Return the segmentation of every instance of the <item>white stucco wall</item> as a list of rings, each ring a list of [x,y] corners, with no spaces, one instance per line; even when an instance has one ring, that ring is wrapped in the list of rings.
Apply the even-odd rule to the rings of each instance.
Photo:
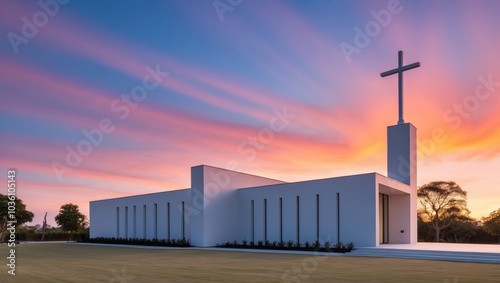
[[[144,238],[151,239],[156,237],[160,239],[168,239],[168,222],[167,203],[170,203],[170,239],[178,239],[182,238],[182,216],[181,209],[183,200],[187,206],[190,202],[190,189],[183,190],[171,191],[118,198],[94,201],[90,201],[90,238],[99,237]],[[190,238],[190,226],[186,223],[190,220],[185,218],[184,232],[186,240]],[[155,203],[156,205],[156,226],[155,223]],[[134,215],[134,206],[135,208],[135,218]],[[118,218],[117,215],[117,207],[118,209]]]
[[[389,239],[391,244],[410,243],[411,225],[410,221],[408,221],[409,216],[407,211],[410,204],[410,195],[390,195],[389,198]]]
[[[416,243],[418,235],[417,230],[417,163],[417,129],[410,123],[406,123],[398,125],[389,126],[387,130],[387,153],[388,177],[406,184],[412,188],[409,199],[402,197],[393,197],[391,201],[393,209],[398,209],[402,212],[404,211],[405,216],[399,215],[393,215],[393,219],[400,219],[396,221],[402,225],[405,220],[408,226],[404,231],[409,231],[409,234],[401,235],[400,230],[391,230],[392,239],[397,242],[408,243]]]
[[[196,246],[211,246],[238,239],[239,218],[238,197],[237,189],[245,187],[284,183],[281,181],[257,176],[204,165],[192,167],[191,174],[191,178],[192,188],[191,197],[193,212],[190,214],[192,233],[191,243]]]
[[[192,189],[181,190],[111,199],[90,202],[90,237],[168,238],[167,203],[170,203],[170,239],[182,238],[182,220],[184,215],[184,237],[191,240],[193,246],[212,246],[229,241],[275,241],[314,242],[317,238],[318,226],[320,242],[354,242],[358,247],[379,245],[379,224],[378,193],[389,194],[389,243],[408,243],[416,239],[416,190],[405,184],[375,173],[290,183],[275,180],[209,166],[201,165],[192,168]],[[282,227],[280,230],[280,197],[282,206]],[[317,216],[317,196],[319,196],[319,227]],[[415,201],[415,211],[410,211],[408,207]],[[298,223],[297,221],[297,196],[299,200]],[[146,206],[146,222],[144,225],[144,206]],[[253,221],[252,227],[252,199],[254,204]],[[264,199],[267,204],[266,217],[264,210]],[[340,206],[336,205],[338,193]],[[184,214],[182,212],[182,202],[184,202]],[[155,225],[155,203],[157,207]]]
[[[376,173],[326,179],[264,186],[239,190],[238,202],[240,208],[240,228],[239,241],[244,240],[257,242],[264,241],[264,198],[267,202],[267,241],[280,241],[279,201],[282,197],[283,221],[283,241],[297,241],[297,195],[299,198],[299,240],[302,245],[307,241],[312,244],[317,238],[317,216],[316,195],[319,195],[319,237],[321,242],[328,241],[335,243],[339,240],[345,243],[353,241],[357,246],[376,246],[376,216],[375,211],[378,195],[375,186]],[[338,238],[337,203],[337,193],[339,193],[340,201],[340,239]],[[252,237],[252,225],[251,204],[254,200],[254,234]]]
[[[416,162],[417,154],[416,152],[417,148],[416,140],[417,130],[411,123],[406,123],[387,127],[387,151],[388,177],[397,180],[410,186],[416,189],[417,173],[417,166]]]

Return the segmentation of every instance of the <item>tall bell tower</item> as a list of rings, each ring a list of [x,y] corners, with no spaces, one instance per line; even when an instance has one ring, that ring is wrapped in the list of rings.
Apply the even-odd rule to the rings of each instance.
[[[399,118],[397,124],[387,128],[387,155],[388,177],[410,186],[409,195],[393,196],[388,196],[388,207],[389,211],[394,207],[402,209],[400,215],[389,215],[389,217],[404,219],[409,225],[409,231],[402,230],[396,231],[392,231],[392,233],[409,233],[409,237],[410,243],[417,243],[418,237],[417,226],[417,132],[415,127],[410,123],[405,122],[403,116],[403,72],[409,70],[420,67],[419,62],[403,66],[403,51],[398,51],[398,68],[381,73],[381,78],[398,73],[398,110]]]
[[[405,66],[403,64],[403,51],[398,51],[398,67],[394,69],[381,73],[381,77],[385,77],[390,75],[397,74],[398,76],[398,113],[399,117],[397,125],[391,126],[388,127],[387,137],[388,143],[388,153],[387,157],[388,161],[388,177],[389,177],[404,183],[416,189],[416,179],[417,175],[416,158],[416,128],[410,123],[405,123],[403,116],[403,72],[419,67],[420,67],[420,62],[413,63]]]

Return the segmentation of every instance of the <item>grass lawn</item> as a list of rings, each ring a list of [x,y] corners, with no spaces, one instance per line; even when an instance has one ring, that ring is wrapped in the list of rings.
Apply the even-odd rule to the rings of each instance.
[[[0,276],[0,282],[113,282],[122,283],[143,282],[147,283],[160,282],[332,282],[444,282],[452,283],[475,282],[500,282],[500,265],[492,264],[464,263],[437,261],[340,256],[326,257],[307,255],[299,255],[193,250],[162,250],[55,243],[53,244],[24,244],[16,245],[16,276],[7,275],[7,265],[8,247],[4,244],[0,245],[0,251],[3,267]]]

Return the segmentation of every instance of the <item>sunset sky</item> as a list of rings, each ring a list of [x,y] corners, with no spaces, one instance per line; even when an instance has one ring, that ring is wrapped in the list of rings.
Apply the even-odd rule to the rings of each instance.
[[[455,180],[468,194],[468,205],[473,217],[479,218],[500,207],[500,1],[271,1],[267,0],[101,1],[52,0],[32,1],[0,1],[0,94],[0,181],[5,185],[9,168],[17,169],[18,195],[35,214],[34,224],[40,224],[46,211],[51,225],[61,205],[72,202],[78,205],[87,216],[89,201],[138,194],[190,188],[190,167],[203,164],[226,168],[231,165],[241,171],[286,181],[295,181],[372,172],[386,174],[386,127],[397,123],[397,76],[381,78],[380,73],[397,67],[397,51],[404,50],[404,64],[421,62],[421,67],[404,73],[405,120],[417,127],[419,147],[418,186],[437,180]]]

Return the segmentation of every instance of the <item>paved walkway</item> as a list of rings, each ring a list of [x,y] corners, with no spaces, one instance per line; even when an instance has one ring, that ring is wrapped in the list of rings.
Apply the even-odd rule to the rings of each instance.
[[[432,260],[440,260],[466,262],[489,263],[495,263],[500,264],[500,245],[472,244],[431,243],[419,243],[415,244],[385,244],[377,247],[359,248],[350,254],[352,256],[388,257],[399,258],[425,259]]]
[[[419,243],[415,244],[383,244],[375,248],[394,249],[421,250],[451,251],[473,252],[490,253],[500,253],[500,244],[471,244],[449,243]]]

